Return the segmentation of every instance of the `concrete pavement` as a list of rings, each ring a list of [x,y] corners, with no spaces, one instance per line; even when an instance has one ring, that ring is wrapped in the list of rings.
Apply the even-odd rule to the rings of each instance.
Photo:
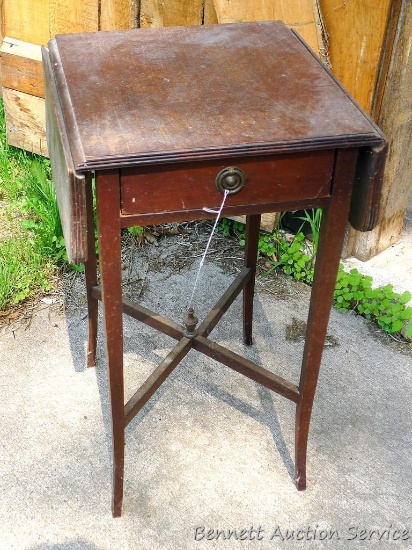
[[[122,518],[110,517],[111,473],[109,408],[103,336],[101,333],[97,368],[85,369],[86,318],[82,300],[79,308],[64,313],[50,307],[36,313],[29,328],[1,334],[1,373],[0,550],[168,550],[228,548],[328,548],[332,549],[412,547],[412,439],[411,420],[412,360],[406,346],[390,345],[362,318],[333,311],[329,327],[332,345],[325,348],[312,419],[308,455],[308,489],[299,493],[292,483],[294,406],[282,397],[192,351],[128,427],[126,439],[125,493]],[[240,303],[238,299],[210,337],[297,383],[303,341],[287,339],[287,326],[306,319],[309,295],[307,287],[290,282],[278,297],[260,288],[255,299],[255,346],[246,350],[241,342]],[[125,363],[128,397],[174,344],[170,339],[125,318]],[[180,322],[187,290],[196,273],[194,265],[178,273],[149,272],[141,298],[144,304]],[[198,294],[197,313],[201,318],[226,287],[229,277],[217,264],[207,261]]]

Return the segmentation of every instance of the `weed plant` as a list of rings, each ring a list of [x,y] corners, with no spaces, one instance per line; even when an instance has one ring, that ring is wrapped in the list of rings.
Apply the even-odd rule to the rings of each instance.
[[[338,272],[334,296],[335,307],[341,311],[354,311],[367,319],[374,321],[387,333],[394,335],[400,333],[408,339],[412,340],[412,307],[407,305],[411,298],[411,293],[407,291],[401,294],[395,292],[392,285],[374,288],[372,277],[363,275],[356,268],[346,272],[342,263]],[[278,227],[271,233],[260,233],[258,248],[260,254],[265,257],[270,265],[266,275],[277,268],[298,280],[312,285],[313,280],[314,268],[319,239],[321,216],[322,211],[318,209],[311,213],[305,211],[305,215],[300,218],[303,222],[309,222],[313,242],[309,244],[300,230],[290,241]],[[220,229],[225,235],[237,235],[242,246],[245,244],[244,225],[223,218]]]
[[[394,292],[393,286],[389,284],[383,287],[372,288],[372,277],[362,275],[358,270],[354,269],[347,272],[344,269],[342,264],[339,270],[336,284],[334,297],[336,307],[342,311],[352,310],[363,316],[367,319],[375,321],[384,331],[390,334],[395,334],[401,331],[405,325],[405,336],[412,340],[412,324],[407,324],[408,321],[412,319],[412,307],[408,307],[407,304],[411,299],[411,294],[408,290],[402,294]]]
[[[267,272],[268,274],[277,268],[281,268],[284,273],[292,276],[298,280],[312,285],[314,269],[314,263],[316,252],[314,248],[311,250],[302,232],[297,233],[291,242],[286,239],[279,229],[274,237],[275,247],[275,252],[273,256],[270,260],[271,266]]]

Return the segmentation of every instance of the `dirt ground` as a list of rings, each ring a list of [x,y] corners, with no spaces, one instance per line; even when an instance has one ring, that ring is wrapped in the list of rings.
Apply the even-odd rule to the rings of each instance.
[[[138,300],[143,297],[150,284],[150,274],[161,272],[165,281],[174,274],[183,274],[199,264],[212,228],[212,222],[204,221],[158,226],[146,228],[144,237],[124,231],[122,252],[123,272],[123,290],[125,295],[134,300]],[[32,315],[41,308],[64,308],[71,313],[80,308],[84,308],[86,301],[84,274],[70,269],[65,269],[56,280],[55,289],[46,296],[26,304],[19,312],[15,312],[10,319],[0,317],[0,330],[18,330],[30,326]],[[290,277],[277,270],[267,274],[267,259],[259,258],[258,265],[257,289],[272,295],[279,300],[310,294],[309,286]],[[239,273],[243,264],[243,249],[238,243],[238,237],[227,237],[220,233],[215,233],[206,259],[218,265],[227,275]],[[398,339],[383,332],[378,326],[371,322],[366,323],[373,338],[392,349],[412,357],[412,344]],[[295,318],[286,328],[286,339],[297,342],[304,339],[306,324]],[[332,335],[327,335],[326,346],[333,347],[339,345]]]

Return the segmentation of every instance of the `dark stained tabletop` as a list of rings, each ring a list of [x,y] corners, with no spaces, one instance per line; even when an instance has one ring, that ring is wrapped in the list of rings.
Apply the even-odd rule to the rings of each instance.
[[[280,22],[257,22],[236,24],[150,29],[59,35],[49,43],[49,51],[75,169],[79,171],[172,161],[200,159],[322,148],[378,144],[383,139],[376,128],[294,33]]]

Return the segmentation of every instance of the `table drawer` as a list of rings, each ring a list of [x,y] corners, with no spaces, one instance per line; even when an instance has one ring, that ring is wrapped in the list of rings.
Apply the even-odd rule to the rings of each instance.
[[[238,206],[277,203],[330,196],[334,156],[334,151],[329,151],[279,155],[271,157],[255,157],[247,159],[221,159],[217,161],[210,161],[128,168],[121,171],[121,207],[122,215],[143,215],[155,212],[176,212],[198,210],[204,207],[215,208],[220,206],[223,195],[216,187],[216,177],[222,169],[229,167],[236,167],[242,170],[246,176],[246,183],[237,193],[227,196],[226,206]]]

